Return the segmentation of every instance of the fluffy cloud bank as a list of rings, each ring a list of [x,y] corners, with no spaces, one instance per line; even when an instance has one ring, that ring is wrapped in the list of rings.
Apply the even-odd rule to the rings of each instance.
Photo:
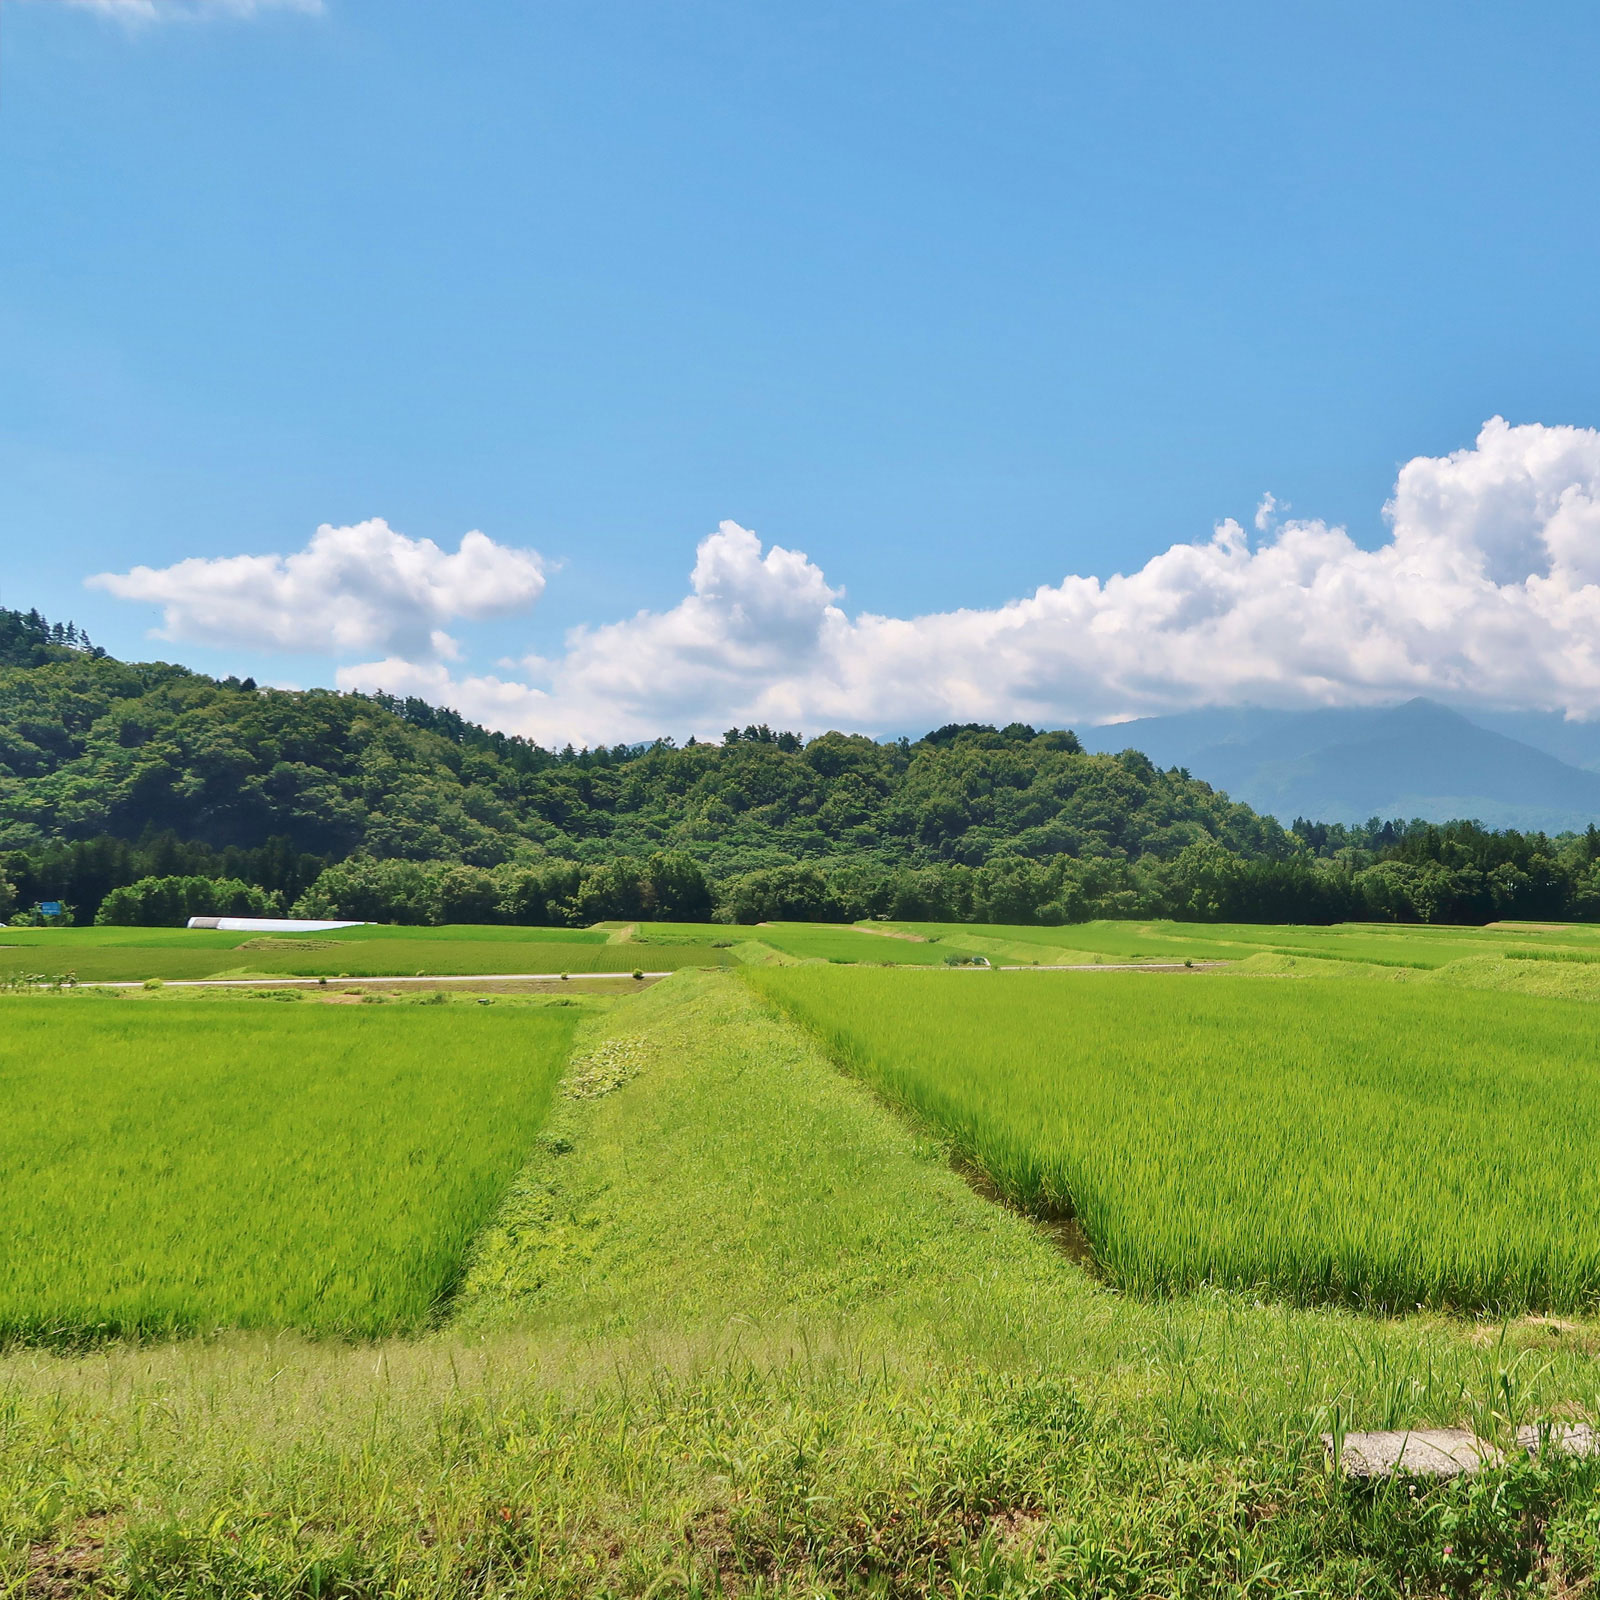
[[[812,731],[831,726],[881,733],[962,720],[1092,723],[1213,705],[1311,706],[1376,703],[1421,693],[1486,704],[1600,714],[1600,432],[1570,427],[1513,426],[1493,418],[1469,450],[1407,463],[1386,509],[1392,536],[1372,552],[1318,520],[1289,520],[1273,529],[1268,505],[1255,542],[1231,519],[1202,541],[1176,544],[1135,572],[1102,579],[1073,576],[995,609],[963,609],[904,619],[846,612],[823,573],[800,552],[764,547],[754,533],[727,522],[701,544],[687,597],[669,610],[571,632],[558,659],[529,660],[518,677],[453,677],[441,664],[386,659],[343,670],[341,684],[423,694],[500,727],[563,743],[709,732],[755,720]]]
[[[545,585],[542,563],[536,553],[500,546],[480,532],[468,532],[452,554],[427,539],[410,539],[375,518],[349,527],[320,526],[306,548],[296,554],[188,559],[161,570],[140,566],[125,574],[99,574],[87,582],[120,598],[157,604],[164,608],[161,636],[170,640],[345,656],[376,651],[417,662],[456,657],[457,645],[444,628],[455,619],[476,620],[510,614],[534,604]]]
[[[1214,705],[1314,706],[1381,703],[1420,693],[1484,705],[1600,715],[1600,431],[1508,423],[1494,418],[1469,450],[1407,463],[1386,509],[1391,537],[1371,552],[1320,520],[1274,520],[1284,508],[1265,498],[1251,534],[1230,519],[1204,540],[1176,544],[1129,575],[1066,578],[1002,606],[901,618],[845,611],[841,593],[802,552],[764,547],[755,533],[727,522],[700,544],[687,595],[672,608],[572,631],[551,660],[530,656],[506,677],[461,674],[446,623],[512,612],[532,604],[545,584],[539,557],[469,533],[453,555],[375,522],[321,530],[299,555],[195,560],[91,580],[123,597],[163,605],[168,638],[372,658],[339,670],[340,685],[418,694],[493,726],[562,744],[710,733],[754,721],[811,732],[833,727],[884,734],[963,720],[1079,725]]]

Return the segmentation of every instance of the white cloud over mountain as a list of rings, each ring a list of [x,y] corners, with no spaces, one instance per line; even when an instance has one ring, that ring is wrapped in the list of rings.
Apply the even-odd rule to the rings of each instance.
[[[340,670],[340,685],[420,694],[489,724],[549,741],[591,742],[706,733],[757,720],[813,732],[830,726],[883,734],[961,720],[1091,723],[1217,704],[1304,706],[1379,703],[1420,693],[1485,704],[1600,714],[1600,431],[1489,421],[1471,449],[1406,464],[1387,508],[1391,537],[1371,552],[1320,520],[1277,520],[1283,507],[1264,499],[1255,540],[1231,519],[1202,541],[1176,544],[1129,575],[1067,578],[1004,605],[901,618],[845,611],[840,592],[802,552],[763,546],[756,534],[727,522],[700,544],[687,595],[671,608],[572,631],[552,659],[529,658],[510,676],[455,675],[437,633],[447,618],[483,616],[533,603],[544,583],[537,558],[470,534],[455,557],[375,523],[322,531],[301,555],[197,561],[97,580],[116,593],[165,605],[168,636],[381,656]]]
[[[1253,544],[1240,524],[1227,520],[1205,541],[1176,544],[1130,575],[1073,577],[997,608],[956,610],[906,619],[846,612],[821,571],[797,551],[763,549],[755,534],[727,522],[701,544],[687,597],[669,610],[573,632],[558,659],[528,662],[530,682],[489,677],[452,678],[443,667],[384,660],[343,670],[340,683],[424,694],[493,724],[548,740],[618,740],[762,721],[814,731],[831,726],[882,733],[960,720],[1090,723],[1220,704],[1307,706],[1372,703],[1422,693],[1492,704],[1600,714],[1600,432],[1570,427],[1512,426],[1497,418],[1484,425],[1474,447],[1443,458],[1415,458],[1403,468],[1387,508],[1392,537],[1372,552],[1318,520],[1287,520]]]
[[[87,581],[119,597],[163,607],[162,638],[206,644],[344,656],[379,651],[417,662],[456,657],[457,645],[445,629],[450,622],[507,615],[533,605],[545,586],[543,565],[535,553],[499,545],[480,532],[467,532],[453,554],[427,539],[411,539],[376,518],[349,527],[320,526],[306,548],[296,554],[187,559],[162,569],[140,566],[125,574],[100,574]]]

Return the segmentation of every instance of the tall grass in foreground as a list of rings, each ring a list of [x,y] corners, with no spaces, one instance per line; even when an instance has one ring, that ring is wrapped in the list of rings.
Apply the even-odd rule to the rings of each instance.
[[[1006,1194],[1028,1207],[1072,1209],[1114,1282],[1158,1294],[1211,1283],[1392,1308],[1426,1305],[1506,1310],[1591,1308],[1600,1298],[1600,1079],[1592,1011],[1559,1001],[1422,986],[1104,974],[945,974],[795,968],[746,970],[744,978],[815,1032],[849,1068],[945,1128]]]
[[[244,1002],[178,1006],[59,998],[0,1000],[0,1337],[63,1342],[98,1334],[165,1333],[235,1325],[368,1335],[418,1326],[454,1280],[465,1250],[523,1161],[546,1111],[569,1048],[575,1012],[446,1008],[267,1007]]]

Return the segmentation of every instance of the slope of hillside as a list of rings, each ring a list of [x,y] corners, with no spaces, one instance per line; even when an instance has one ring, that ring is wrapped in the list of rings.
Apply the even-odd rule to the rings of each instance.
[[[1559,712],[1526,711],[1492,712],[1473,709],[1468,717],[1481,727],[1519,741],[1584,771],[1600,772],[1600,720],[1581,721],[1569,718]]]
[[[1170,859],[1192,844],[1210,842],[1246,857],[1282,858],[1294,847],[1282,829],[1203,783],[1157,769],[1141,756],[1087,755],[1068,731],[953,729],[890,745],[832,732],[807,742],[760,727],[730,732],[722,743],[555,752],[489,732],[430,706],[320,690],[287,692],[216,680],[167,664],[129,664],[68,649],[35,666],[0,669],[0,850],[35,852],[67,841],[175,839],[216,852],[309,851],[325,862],[355,856],[482,866],[556,859],[590,864],[673,851],[694,860],[714,879],[795,863],[850,860],[904,868],[981,867],[994,859]],[[173,856],[163,871],[200,870]]]

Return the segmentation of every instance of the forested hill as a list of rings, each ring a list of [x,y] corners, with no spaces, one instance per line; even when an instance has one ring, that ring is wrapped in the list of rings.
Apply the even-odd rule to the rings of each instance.
[[[0,612],[0,797],[0,869],[23,901],[62,897],[87,916],[109,889],[147,876],[231,878],[321,910],[427,919],[464,911],[537,920],[719,910],[727,916],[947,916],[988,920],[1062,920],[1095,913],[1334,917],[1364,903],[1353,881],[1399,848],[1404,831],[1292,833],[1176,769],[1161,772],[1139,753],[1086,755],[1072,732],[955,727],[893,744],[832,732],[808,741],[761,727],[729,732],[721,742],[556,752],[485,730],[424,703],[319,690],[284,692],[166,665],[118,662],[41,619]],[[1542,844],[1552,866],[1561,855],[1564,896],[1592,851]],[[1508,904],[1507,894],[1468,883],[1488,915]]]

